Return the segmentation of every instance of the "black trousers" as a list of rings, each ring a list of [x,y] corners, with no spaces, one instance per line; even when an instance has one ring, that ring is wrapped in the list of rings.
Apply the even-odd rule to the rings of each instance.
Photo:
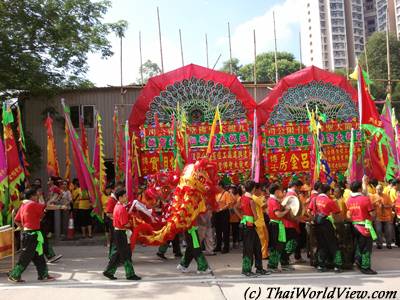
[[[302,222],[300,222],[299,225],[300,229],[300,233],[298,234],[298,238],[295,252],[294,257],[295,255],[295,259],[301,259],[301,253],[302,249],[305,249],[307,244],[307,237],[306,224]]]
[[[318,252],[318,262],[317,264],[321,267],[326,267],[328,263],[333,263],[337,267],[341,267],[342,263],[341,262],[340,253],[338,254],[339,247],[338,246],[338,242],[336,236],[335,230],[332,224],[329,220],[325,219],[321,223],[316,225],[316,232]]]
[[[254,261],[254,266],[255,264],[256,269],[262,269],[262,259],[261,244],[257,233],[255,227],[249,227],[245,226],[243,230],[243,261],[242,272],[250,272]]]
[[[220,252],[221,249],[225,251],[229,251],[230,225],[229,221],[230,217],[230,213],[228,209],[226,209],[219,212],[215,213],[215,218],[216,240],[216,250]],[[222,246],[222,242],[223,244],[223,249]]]
[[[238,243],[239,241],[239,222],[233,222],[235,223],[230,223],[232,235],[232,240],[234,244]]]
[[[289,258],[291,254],[295,252],[296,247],[298,238],[298,234],[295,228],[285,228],[286,232],[286,241],[285,248],[281,256],[281,266],[285,266],[289,265]]]
[[[37,234],[29,232],[24,232],[22,239],[22,251],[17,264],[21,267],[21,274],[25,270],[32,260],[36,268],[39,278],[42,278],[47,275],[47,267],[44,255],[40,255],[36,252],[36,248],[38,243],[37,238]]]
[[[399,248],[400,246],[400,219],[396,217],[395,222],[394,220],[395,236],[395,243]]]
[[[110,260],[107,266],[106,270],[116,270],[119,265],[127,261],[131,262],[131,251],[129,246],[127,242],[127,236],[125,230],[114,230],[113,241],[115,250],[111,255]]]
[[[356,262],[360,265],[361,268],[366,269],[370,268],[371,266],[371,257],[373,245],[373,241],[371,237],[367,237],[363,235],[354,227],[355,243],[356,252],[355,257]]]
[[[200,271],[205,271],[209,268],[208,263],[202,252],[201,247],[195,247],[194,242],[192,236],[189,232],[186,231],[185,233],[186,249],[184,254],[180,262],[180,264],[187,269],[194,258],[197,264],[197,270]],[[196,229],[194,234],[196,235],[198,242],[200,242],[200,241],[197,229]]]

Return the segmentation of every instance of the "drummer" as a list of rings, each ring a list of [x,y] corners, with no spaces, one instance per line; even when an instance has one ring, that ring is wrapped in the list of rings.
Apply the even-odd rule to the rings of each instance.
[[[342,257],[338,247],[338,243],[335,231],[334,219],[333,215],[339,215],[340,210],[336,202],[329,198],[329,195],[331,188],[329,184],[324,183],[320,187],[321,193],[316,197],[314,201],[310,203],[309,210],[314,219],[316,226],[316,230],[318,250],[317,270],[320,272],[325,272],[328,261],[333,261],[334,265],[334,271],[337,273],[341,272],[342,261]]]
[[[284,271],[292,271],[295,269],[289,265],[289,259],[290,255],[294,253],[297,246],[300,229],[299,228],[299,222],[294,218],[288,214],[286,214],[283,219],[283,221],[286,231],[286,242],[285,251],[284,251],[281,259],[282,269]],[[302,181],[296,179],[289,182],[288,189],[285,197],[293,196],[299,198],[298,193],[300,189],[303,185]]]

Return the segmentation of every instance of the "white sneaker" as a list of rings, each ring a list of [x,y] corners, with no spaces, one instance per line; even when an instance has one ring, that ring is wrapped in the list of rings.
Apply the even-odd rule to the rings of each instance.
[[[211,274],[212,273],[212,269],[208,268],[206,270],[202,271],[197,271],[197,274]]]
[[[180,264],[177,265],[177,270],[182,271],[180,272],[185,273],[189,272],[189,269],[185,267]]]

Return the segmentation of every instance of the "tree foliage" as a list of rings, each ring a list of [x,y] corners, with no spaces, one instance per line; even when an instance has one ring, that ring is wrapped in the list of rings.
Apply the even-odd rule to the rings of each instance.
[[[219,71],[222,71],[228,73],[230,73],[231,64],[232,66],[232,71],[236,76],[240,76],[240,70],[242,67],[242,65],[240,65],[239,60],[238,58],[232,58],[232,61],[228,60],[223,62],[223,64]]]
[[[137,79],[137,83],[140,84],[146,84],[148,80],[149,79],[154,76],[161,74],[161,69],[158,65],[158,64],[151,61],[152,60],[148,60],[142,64],[143,65],[139,67],[139,73],[143,72],[143,83],[141,77]]]
[[[387,91],[387,81],[381,81],[388,78],[387,71],[387,57],[386,36],[386,32],[374,32],[367,41],[366,51],[367,55],[369,76],[373,82],[370,87],[372,95],[377,99],[385,99]],[[398,80],[400,79],[400,40],[399,42],[394,34],[389,34],[390,68],[391,66],[391,78]],[[395,81],[392,85],[392,98],[395,100],[400,99],[400,85]],[[366,69],[365,53],[362,53],[359,58],[359,61],[364,69]]]
[[[0,0],[0,94],[4,97],[12,97],[21,92],[28,92],[33,94],[58,88],[72,88],[78,86],[88,86],[92,84],[83,77],[88,70],[87,59],[87,53],[99,52],[104,59],[113,54],[108,36],[112,31],[122,36],[128,24],[124,21],[113,23],[102,23],[103,17],[111,5],[111,1],[105,0],[94,1],[88,0]]]
[[[262,53],[256,56],[256,70],[257,82],[275,82],[275,59],[274,52],[265,52],[267,53]],[[277,52],[277,58],[278,72],[279,78],[281,78],[297,71],[300,69],[300,63],[295,58],[293,54],[286,52]],[[254,81],[254,63],[244,65],[240,65],[238,59],[232,59],[232,64],[234,69],[234,73],[238,76],[241,81]],[[223,62],[223,67],[219,70],[229,72],[229,61]]]

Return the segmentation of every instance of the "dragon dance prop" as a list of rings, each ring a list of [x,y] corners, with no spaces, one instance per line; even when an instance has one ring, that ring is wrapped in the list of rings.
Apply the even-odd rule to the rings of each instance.
[[[153,217],[135,212],[132,215],[133,223],[136,225],[131,239],[131,245],[134,246],[137,241],[147,245],[160,245],[174,238],[176,234],[189,229],[194,225],[198,216],[210,209],[215,209],[217,205],[215,197],[217,191],[216,188],[218,181],[216,164],[207,159],[203,159],[191,164],[186,165],[179,179],[179,183],[176,187],[173,193],[171,201],[162,214],[157,220]],[[146,194],[148,198],[157,198],[157,196],[168,191],[154,189]]]

